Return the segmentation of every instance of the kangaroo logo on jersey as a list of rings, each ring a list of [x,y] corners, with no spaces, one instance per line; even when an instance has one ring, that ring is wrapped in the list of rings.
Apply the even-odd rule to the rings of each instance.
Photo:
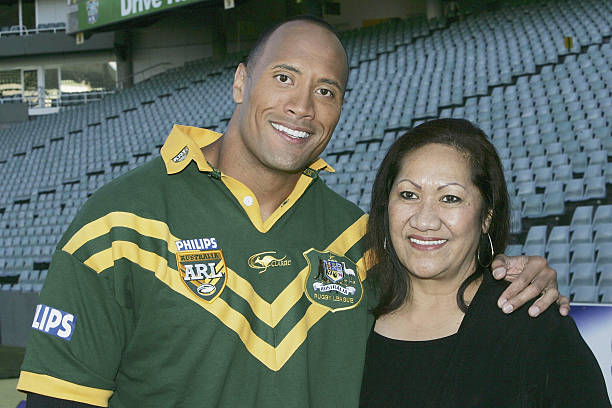
[[[271,254],[277,255],[275,251],[265,251],[252,255],[248,260],[248,264],[251,268],[259,270],[259,274],[266,272],[269,267],[291,266],[291,260],[286,260],[286,255],[281,258],[277,258]]]
[[[308,276],[306,280],[305,289],[306,295],[310,301],[328,308],[333,312],[341,310],[351,309],[359,304],[363,296],[363,286],[356,270],[356,264],[346,257],[335,254],[329,251],[320,251],[312,248],[303,253],[308,263]]]
[[[178,269],[183,282],[189,290],[202,299],[207,302],[212,302],[219,296],[225,287],[227,278],[227,270],[222,250],[189,250],[177,251],[176,256]]]

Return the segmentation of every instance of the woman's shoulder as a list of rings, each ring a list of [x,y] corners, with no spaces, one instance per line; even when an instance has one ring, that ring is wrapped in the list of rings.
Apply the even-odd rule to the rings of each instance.
[[[497,302],[504,291],[511,283],[504,280],[498,281],[491,277],[484,276],[482,285],[477,294],[479,298],[477,308],[480,313],[485,313],[492,318],[501,319],[504,325],[510,330],[526,331],[547,332],[559,329],[563,326],[569,327],[573,325],[573,320],[569,317],[560,316],[557,305],[553,304],[536,317],[531,317],[528,313],[528,309],[538,300],[536,298],[529,301],[509,314],[506,314],[498,307]]]

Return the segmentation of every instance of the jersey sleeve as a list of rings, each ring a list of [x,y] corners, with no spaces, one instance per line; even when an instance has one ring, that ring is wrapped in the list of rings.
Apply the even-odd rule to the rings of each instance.
[[[25,356],[17,388],[22,391],[99,406],[108,406],[108,400],[112,395],[115,384],[114,380],[117,372],[126,335],[126,307],[117,301],[116,289],[110,272],[100,273],[88,267],[74,255],[59,248],[54,254],[46,281],[40,297],[40,303],[36,308]]]
[[[601,369],[594,355],[582,337],[575,323],[571,317],[560,318],[560,324],[551,333],[551,347],[548,355],[549,365],[546,392],[546,400],[544,406],[567,407],[577,408],[610,407],[610,402]]]
[[[38,394],[28,393],[27,400],[27,408],[95,408],[95,406],[88,404],[81,403],[73,401],[63,400],[42,395]]]

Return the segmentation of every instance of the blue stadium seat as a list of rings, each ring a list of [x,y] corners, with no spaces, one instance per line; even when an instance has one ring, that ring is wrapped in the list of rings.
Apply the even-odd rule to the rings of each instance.
[[[570,265],[567,263],[559,263],[555,264],[550,264],[550,267],[557,272],[557,281],[559,286],[569,286],[570,282]]]
[[[568,263],[569,265],[570,259],[570,248],[569,244],[558,244],[549,244],[547,250],[548,254],[547,255],[548,262],[557,264],[560,263]]]
[[[596,272],[596,263],[577,263],[571,265],[571,286],[580,285],[586,285],[595,286],[597,273]]]
[[[522,212],[523,217],[531,218],[535,218],[543,216],[543,205],[544,203],[542,194],[532,194],[526,196],[525,200],[523,205]]]
[[[586,178],[585,198],[589,199],[604,198],[606,197],[606,179],[603,175],[599,177]]]
[[[593,206],[580,206],[575,209],[571,219],[570,228],[572,231],[574,226],[581,225],[588,225],[592,224]]]
[[[525,245],[546,245],[546,240],[547,226],[544,225],[540,226],[534,226],[530,227],[525,240]]]
[[[563,214],[565,208],[564,204],[565,200],[565,193],[561,191],[558,192],[544,193],[544,203],[543,214],[544,216],[559,215]]]
[[[593,224],[596,225],[602,223],[612,223],[612,204],[598,206],[595,212],[593,219]]]
[[[580,179],[572,179],[567,181],[565,191],[565,199],[569,201],[582,201],[584,198],[584,181],[581,177]]]
[[[595,245],[591,243],[583,243],[581,244],[576,244],[571,246],[571,260],[570,264],[572,265],[580,263],[590,263],[595,262]]]
[[[598,302],[598,290],[596,286],[584,285],[577,286],[572,286],[570,289],[570,301],[575,302],[594,303]]]
[[[508,256],[514,256],[523,255],[522,250],[523,246],[521,245],[508,245],[505,250],[504,253]]]
[[[546,253],[545,245],[541,244],[532,244],[528,245],[524,245],[522,249],[523,254],[530,256],[538,256],[545,257]]]
[[[612,264],[612,243],[608,242],[603,242],[596,245],[597,250],[597,254],[596,261],[598,265],[608,264]]]
[[[534,178],[536,183],[536,187],[544,187],[550,182],[553,180],[553,169],[550,167],[542,167],[544,168],[539,168],[535,170],[534,174]]]
[[[571,232],[570,244],[573,250],[575,245],[580,244],[589,244],[593,242],[593,228],[591,224],[587,225],[578,225],[574,227],[572,233]]]
[[[567,182],[573,179],[573,168],[571,164],[567,164],[565,165],[561,165],[557,167],[553,168],[553,179],[557,181],[560,181]]]

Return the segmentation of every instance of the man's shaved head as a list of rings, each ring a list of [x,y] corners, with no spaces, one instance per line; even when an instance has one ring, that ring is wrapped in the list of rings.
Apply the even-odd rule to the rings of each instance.
[[[263,52],[268,40],[273,33],[283,25],[293,22],[304,22],[316,25],[325,29],[334,35],[338,40],[343,50],[346,57],[346,68],[348,74],[348,56],[338,33],[332,25],[317,17],[306,15],[302,15],[289,18],[276,24],[263,33],[259,38],[249,53],[246,61],[247,72],[251,72],[253,67],[256,65],[259,57]]]

